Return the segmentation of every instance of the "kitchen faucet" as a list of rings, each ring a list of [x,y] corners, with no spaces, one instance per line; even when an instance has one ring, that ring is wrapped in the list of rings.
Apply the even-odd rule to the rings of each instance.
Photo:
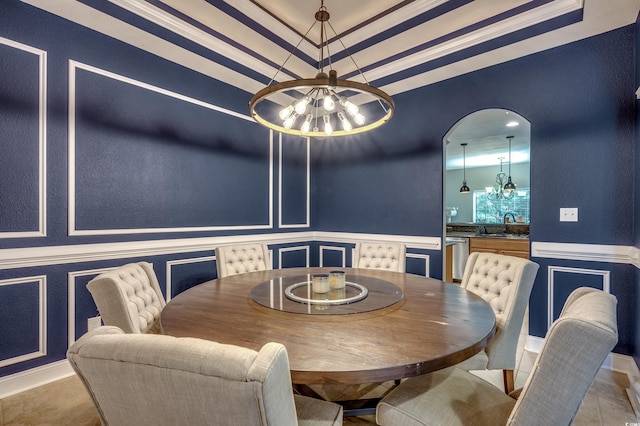
[[[511,215],[512,219],[512,222],[510,223],[515,223],[516,221],[514,213],[510,212],[508,212],[504,214],[503,220],[504,224],[508,223],[507,220],[507,216],[510,215]]]

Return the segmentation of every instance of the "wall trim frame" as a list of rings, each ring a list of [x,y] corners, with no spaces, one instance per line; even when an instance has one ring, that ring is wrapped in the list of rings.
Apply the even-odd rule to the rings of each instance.
[[[79,69],[109,78],[179,100],[254,123],[251,117],[214,105],[165,89],[124,76],[89,65],[73,60],[69,60],[68,103],[68,236],[75,236],[159,233],[178,232],[216,231],[273,229],[273,188],[274,184],[273,132],[269,132],[269,165],[268,188],[269,195],[268,210],[268,220],[266,224],[246,225],[237,226],[233,225],[211,226],[190,226],[171,228],[129,228],[76,230],[76,207],[75,200],[76,180],[75,176],[76,162],[75,158],[76,136],[76,70]]]
[[[631,264],[640,269],[640,248],[631,246],[563,243],[539,242],[532,242],[531,247],[531,257],[550,258],[568,260],[591,261],[597,262]]]
[[[283,153],[282,133],[279,132],[279,139],[278,143],[279,147],[278,169],[278,227],[283,229],[292,228],[306,228],[310,227],[310,173],[311,175],[310,166],[311,161],[310,158],[310,137],[305,138],[306,144],[306,207],[306,219],[305,223],[297,224],[284,224],[282,220],[282,214],[283,210],[282,206],[283,192],[282,188],[283,176],[283,163],[282,159]]]
[[[216,261],[216,255],[207,256],[166,261],[166,286],[165,290],[166,292],[165,299],[167,303],[171,300],[172,280],[171,272],[174,265],[179,265],[195,263],[211,261]]]
[[[346,248],[344,247],[328,246],[324,245],[320,245],[319,248],[319,266],[323,268],[324,252],[325,251],[336,251],[341,252],[342,256],[342,263],[341,267],[345,268],[346,266]]]
[[[281,268],[282,266],[282,261],[283,253],[286,252],[299,251],[304,250],[306,255],[305,264],[306,262],[305,267],[309,267],[310,263],[310,247],[307,245],[303,246],[297,246],[280,248],[278,251],[278,267]]]
[[[16,238],[39,237],[46,237],[47,185],[47,119],[47,52],[19,42],[0,37],[0,43],[38,56],[39,64],[39,79],[38,84],[39,88],[38,137],[38,212],[38,229],[35,231],[16,231],[0,232],[0,238]]]
[[[46,275],[38,275],[0,280],[0,286],[14,285],[37,282],[38,286],[39,305],[38,312],[39,316],[38,321],[38,349],[32,352],[6,359],[0,360],[0,367],[4,367],[37,358],[42,357],[47,355],[47,279]]]
[[[75,307],[75,282],[76,278],[89,275],[97,275],[112,270],[116,269],[116,267],[104,267],[106,268],[101,268],[86,270],[81,270],[69,272],[67,273],[68,295],[68,327],[67,325],[68,333],[68,348],[75,342],[75,334],[76,330],[75,315],[76,310]]]
[[[548,284],[547,291],[547,322],[548,320],[547,329],[550,328],[554,320],[553,316],[554,296],[554,288],[555,284],[554,279],[554,272],[560,272],[571,273],[581,275],[597,275],[602,277],[602,291],[610,294],[610,271],[606,270],[601,270],[580,268],[557,266],[548,266],[548,275],[547,280]]]

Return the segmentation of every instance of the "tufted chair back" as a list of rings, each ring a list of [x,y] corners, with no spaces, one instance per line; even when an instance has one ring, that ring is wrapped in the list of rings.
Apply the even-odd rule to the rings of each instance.
[[[263,244],[245,244],[247,245],[223,246],[216,247],[216,262],[218,278],[249,272],[268,270],[272,270],[272,264],[267,246]]]
[[[90,281],[87,285],[105,325],[117,326],[127,333],[160,333],[160,315],[166,303],[160,289],[155,273],[151,264],[146,262],[139,262],[125,265],[113,270],[101,274]]]
[[[164,335],[141,335],[125,334],[116,327],[99,327],[81,337],[68,349],[67,358],[87,389],[95,405],[102,425],[117,426],[143,425],[164,426],[183,425],[196,426],[215,425],[278,426],[283,425],[342,426],[343,407],[331,402],[293,395],[287,351],[282,344],[271,342],[264,345],[258,352],[246,348],[193,338],[180,338]]]
[[[462,287],[480,296],[491,305],[496,317],[496,334],[486,347],[484,351],[459,365],[462,368],[470,370],[491,369],[501,369],[509,371],[510,377],[505,376],[505,388],[510,391],[513,387],[512,377],[515,366],[518,341],[530,295],[539,265],[527,259],[491,253],[475,252],[469,256],[461,283]]]
[[[387,243],[356,243],[354,256],[352,264],[354,268],[377,269],[398,272],[405,272],[405,245],[401,244]]]
[[[463,425],[484,426],[509,425],[514,426],[569,425],[573,423],[579,408],[603,363],[618,341],[616,314],[617,297],[596,289],[583,287],[575,290],[570,294],[559,317],[548,330],[545,340],[523,388],[509,395],[505,395],[488,382],[477,376],[454,367],[407,379],[385,396],[377,407],[377,425]]]

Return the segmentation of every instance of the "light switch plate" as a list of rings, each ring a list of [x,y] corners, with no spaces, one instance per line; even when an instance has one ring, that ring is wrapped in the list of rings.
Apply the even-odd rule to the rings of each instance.
[[[578,222],[578,208],[560,208],[560,221],[563,222]]]

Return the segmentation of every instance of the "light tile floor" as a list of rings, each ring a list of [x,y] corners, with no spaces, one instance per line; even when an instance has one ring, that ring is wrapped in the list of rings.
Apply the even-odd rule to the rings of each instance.
[[[100,426],[93,405],[86,391],[77,377],[73,376],[0,400],[0,426],[47,425]],[[598,374],[579,411],[574,426],[623,426],[640,425],[640,419],[636,418],[625,391],[629,384],[628,377],[624,374],[601,369]],[[316,388],[317,392],[331,399],[337,400],[358,397],[362,398],[379,396],[387,391],[393,383],[385,383],[381,385],[374,384],[353,386],[328,386]],[[524,350],[525,331],[521,336],[517,360],[516,388],[523,386],[535,359],[536,354]],[[483,371],[474,373],[502,389],[502,371]],[[343,425],[375,425],[375,416],[346,417]]]

